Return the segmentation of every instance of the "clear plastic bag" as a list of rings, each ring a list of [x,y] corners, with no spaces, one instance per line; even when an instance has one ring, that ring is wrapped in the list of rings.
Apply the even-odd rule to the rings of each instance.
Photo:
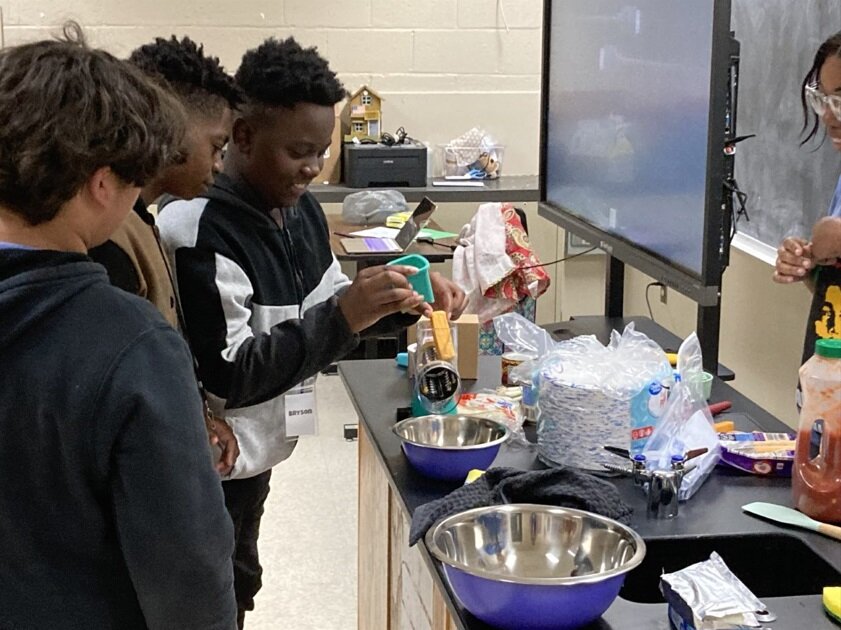
[[[350,194],[345,197],[342,207],[342,221],[354,225],[384,224],[388,216],[395,213],[407,211],[408,207],[406,200],[401,192],[394,190],[374,190],[370,191],[362,191]]]
[[[660,346],[643,333],[636,331],[633,323],[628,324],[623,332],[613,331],[608,346],[604,346],[594,335],[584,335],[558,342],[554,341],[548,331],[516,313],[509,313],[493,318],[495,331],[507,350],[538,357],[533,361],[524,363],[512,369],[511,375],[515,380],[528,381],[530,376],[545,366],[556,366],[558,374],[564,373],[564,380],[578,387],[599,387],[612,397],[626,402],[634,397],[642,387],[639,383],[641,376],[648,378],[667,378],[671,373],[666,355]]]
[[[613,330],[609,346],[602,345],[595,336],[587,335],[556,343],[544,329],[516,314],[507,314],[493,319],[497,334],[509,350],[539,356],[535,361],[526,362],[512,369],[511,374],[515,381],[534,383],[538,389],[538,452],[542,460],[549,464],[570,465],[593,470],[603,470],[602,463],[616,463],[616,459],[602,448],[606,445],[627,447],[630,440],[632,400],[652,382],[668,378],[672,373],[666,355],[660,346],[629,324],[621,334]]]
[[[500,394],[496,391],[484,390],[478,392],[468,392],[461,395],[458,405],[458,414],[485,417],[505,423],[511,432],[509,443],[522,445],[527,443],[524,432],[522,428],[523,420],[520,401],[509,396]]]
[[[535,324],[518,313],[507,313],[493,318],[494,326],[497,337],[505,346],[508,351],[541,357],[547,354],[558,346],[560,342],[555,342],[548,331]]]
[[[706,399],[703,394],[703,385],[700,377],[703,370],[701,347],[696,334],[692,333],[681,345],[678,354],[678,372],[681,378],[673,387],[660,422],[649,439],[643,451],[649,469],[670,470],[672,455],[683,455],[690,450],[706,447],[709,451],[688,463],[693,467],[685,472],[679,493],[679,499],[684,502],[695,493],[715,466],[719,458],[720,447]]]
[[[635,330],[632,323],[620,334],[614,330],[609,345],[604,347],[594,336],[578,337],[570,340],[543,359],[538,370],[538,452],[545,462],[603,471],[602,464],[617,462],[605,449],[605,445],[627,447],[630,441],[634,398],[653,381],[659,381],[671,373],[665,352],[644,334]]]

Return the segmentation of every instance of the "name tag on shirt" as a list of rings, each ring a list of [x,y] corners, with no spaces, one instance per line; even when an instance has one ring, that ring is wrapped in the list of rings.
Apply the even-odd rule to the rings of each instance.
[[[317,434],[317,419],[315,385],[315,376],[303,382],[287,393],[284,397],[286,428],[287,437],[292,437]]]

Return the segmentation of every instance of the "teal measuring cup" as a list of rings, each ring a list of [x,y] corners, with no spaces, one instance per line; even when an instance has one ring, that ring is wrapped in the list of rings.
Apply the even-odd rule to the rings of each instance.
[[[387,265],[401,265],[415,267],[419,271],[415,274],[407,277],[408,281],[415,291],[423,297],[425,301],[431,304],[435,300],[429,276],[429,269],[430,263],[424,256],[417,254],[409,254],[396,259],[387,263]]]

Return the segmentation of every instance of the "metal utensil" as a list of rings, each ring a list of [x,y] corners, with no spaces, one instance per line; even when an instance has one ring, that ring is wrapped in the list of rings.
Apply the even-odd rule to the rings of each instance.
[[[627,448],[615,447],[617,446],[604,445],[603,448],[608,452],[615,455],[626,458],[626,459],[630,459],[630,452]]]
[[[684,456],[684,461],[688,462],[688,461],[705,454],[709,451],[707,447],[700,447],[702,448],[697,448],[686,452]]]

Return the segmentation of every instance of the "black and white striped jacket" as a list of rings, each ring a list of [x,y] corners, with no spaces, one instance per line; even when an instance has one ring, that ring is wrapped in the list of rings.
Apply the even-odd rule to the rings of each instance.
[[[321,206],[308,192],[295,207],[277,211],[266,207],[250,187],[221,174],[205,197],[171,202],[161,212],[158,223],[166,251],[175,272],[176,283],[184,311],[187,335],[196,356],[213,411],[225,417],[237,436],[241,453],[230,478],[248,478],[269,469],[290,455],[297,441],[286,436],[283,393],[345,355],[358,344],[359,336],[351,332],[338,306],[336,297],[351,284],[330,250],[328,225]],[[381,321],[371,333],[408,323],[405,317]],[[282,222],[276,221],[272,215],[282,211]]]

